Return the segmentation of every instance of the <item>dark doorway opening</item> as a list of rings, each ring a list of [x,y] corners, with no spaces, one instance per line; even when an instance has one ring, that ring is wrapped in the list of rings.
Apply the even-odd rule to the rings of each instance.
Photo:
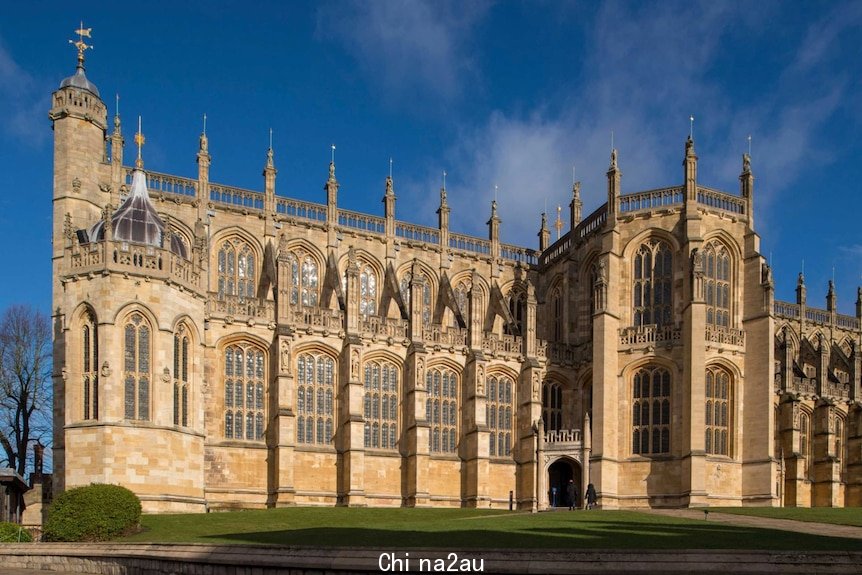
[[[583,499],[580,470],[579,466],[568,460],[564,459],[560,459],[552,464],[548,470],[548,502],[550,507],[569,507],[568,488],[569,481],[572,480],[577,488],[577,500],[574,505],[579,508]]]

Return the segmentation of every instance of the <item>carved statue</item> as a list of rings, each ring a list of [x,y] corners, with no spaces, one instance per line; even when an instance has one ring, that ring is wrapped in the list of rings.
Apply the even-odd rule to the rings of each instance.
[[[533,375],[532,394],[532,398],[534,401],[538,401],[540,394],[540,379],[538,373],[534,373]]]
[[[477,394],[484,395],[485,391],[484,372],[484,368],[480,365],[477,370],[477,376],[476,380],[477,390]]]
[[[424,366],[424,362],[421,358],[417,362],[417,370],[416,385],[418,389],[425,389]]]
[[[358,350],[354,349],[351,353],[351,380],[356,381],[359,379],[359,369],[360,355]]]
[[[692,272],[696,275],[701,275],[704,273],[703,264],[703,256],[701,252],[696,248],[694,248],[691,253],[692,268]]]
[[[169,383],[171,379],[170,371],[168,367],[165,367],[163,370],[162,376],[161,378],[164,383]]]
[[[282,341],[281,348],[281,371],[289,375],[291,374],[291,366],[290,347],[288,341]]]

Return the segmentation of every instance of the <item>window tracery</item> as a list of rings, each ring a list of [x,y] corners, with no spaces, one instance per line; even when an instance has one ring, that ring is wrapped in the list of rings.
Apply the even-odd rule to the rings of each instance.
[[[799,420],[800,454],[804,461],[804,474],[806,478],[810,476],[811,465],[810,464],[810,451],[811,437],[810,422],[809,415],[805,412],[800,414]]]
[[[426,401],[426,418],[431,427],[429,435],[429,449],[431,453],[455,453],[457,441],[458,389],[458,376],[451,370],[444,367],[429,368],[426,374],[426,388],[428,392],[428,397]]]
[[[131,314],[125,322],[124,334],[124,414],[126,419],[149,420],[150,406],[150,387],[151,375],[150,337],[151,331],[148,323],[140,313],[136,312]]]
[[[223,299],[227,296],[238,296],[242,298],[251,298],[255,296],[255,259],[254,252],[248,244],[239,238],[232,238],[223,242],[219,249],[217,258],[217,282],[219,299]]]
[[[82,360],[83,390],[83,420],[99,419],[99,373],[98,350],[98,335],[97,326],[94,316],[88,311],[83,318],[83,325],[81,330],[83,355]]]
[[[289,263],[291,284],[290,291],[290,304],[295,305],[302,305],[308,307],[317,306],[319,296],[319,269],[315,260],[309,255],[301,251],[288,253],[287,258]]]
[[[364,445],[371,448],[396,449],[397,434],[399,382],[397,366],[387,361],[370,361],[365,364],[364,373],[364,386],[365,390],[364,401]]]
[[[706,320],[707,325],[719,327],[730,327],[730,292],[731,288],[730,277],[731,272],[730,265],[730,257],[727,249],[720,242],[710,242],[704,250],[705,280]]]
[[[431,303],[432,299],[430,281],[427,276],[422,275],[423,282],[422,289],[421,314],[423,325],[430,325],[431,321],[432,313]],[[400,284],[400,290],[404,304],[409,312],[411,304],[411,292],[410,285],[412,281],[412,273],[408,272],[402,277]]]
[[[265,390],[264,386],[265,376],[265,360],[263,352],[249,343],[236,343],[228,346],[225,350],[225,381],[224,385],[225,421],[225,438],[230,439],[262,440],[264,435]]]
[[[359,304],[359,314],[365,317],[377,314],[377,275],[369,264],[363,263],[360,264],[359,281],[359,289],[360,293]]]
[[[511,450],[513,390],[513,383],[511,379],[505,376],[498,376],[490,375],[487,380],[488,393],[486,400],[486,420],[489,430],[489,453],[491,457],[504,457],[509,455]]]
[[[335,387],[336,383],[335,362],[330,356],[308,353],[302,353],[297,358],[297,443],[325,445],[331,442],[333,434]]]
[[[708,454],[731,456],[730,440],[730,435],[732,427],[731,422],[733,409],[731,376],[726,370],[719,368],[708,368],[706,372],[705,435],[705,449]]]
[[[188,426],[189,398],[189,387],[190,339],[184,324],[180,324],[175,332],[174,337],[173,392],[173,419],[174,425]]]
[[[549,381],[545,381],[543,385],[542,398],[542,414],[544,427],[546,431],[558,431],[562,430],[562,386],[557,383]]]
[[[632,453],[644,455],[670,454],[670,435],[671,413],[670,405],[671,393],[671,379],[669,371],[663,367],[645,366],[635,373],[633,380],[632,426],[633,430]]]
[[[673,260],[671,248],[666,242],[659,240],[651,240],[641,245],[634,256],[633,291],[633,302],[634,324],[638,326],[655,324],[660,325],[670,324],[672,320],[672,300]]]

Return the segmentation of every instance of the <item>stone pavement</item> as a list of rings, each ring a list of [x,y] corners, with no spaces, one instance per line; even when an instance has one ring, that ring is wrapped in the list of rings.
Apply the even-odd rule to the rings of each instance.
[[[862,527],[809,522],[724,513],[710,510],[706,518],[703,510],[693,509],[651,509],[642,511],[647,513],[689,519],[703,520],[740,526],[762,528],[797,532],[816,535],[858,539],[862,539]]]

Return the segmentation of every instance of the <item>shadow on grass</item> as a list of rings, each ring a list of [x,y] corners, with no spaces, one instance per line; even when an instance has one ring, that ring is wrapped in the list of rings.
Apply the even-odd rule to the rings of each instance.
[[[862,551],[862,541],[704,522],[700,524],[660,524],[632,521],[621,522],[607,521],[603,522],[575,523],[569,526],[521,527],[504,531],[485,529],[452,529],[443,531],[397,530],[378,529],[371,527],[324,527],[236,533],[212,534],[200,538],[215,543],[234,543],[337,547],[381,547],[395,549],[431,548],[454,549],[563,549],[573,551],[581,549],[714,549]]]

